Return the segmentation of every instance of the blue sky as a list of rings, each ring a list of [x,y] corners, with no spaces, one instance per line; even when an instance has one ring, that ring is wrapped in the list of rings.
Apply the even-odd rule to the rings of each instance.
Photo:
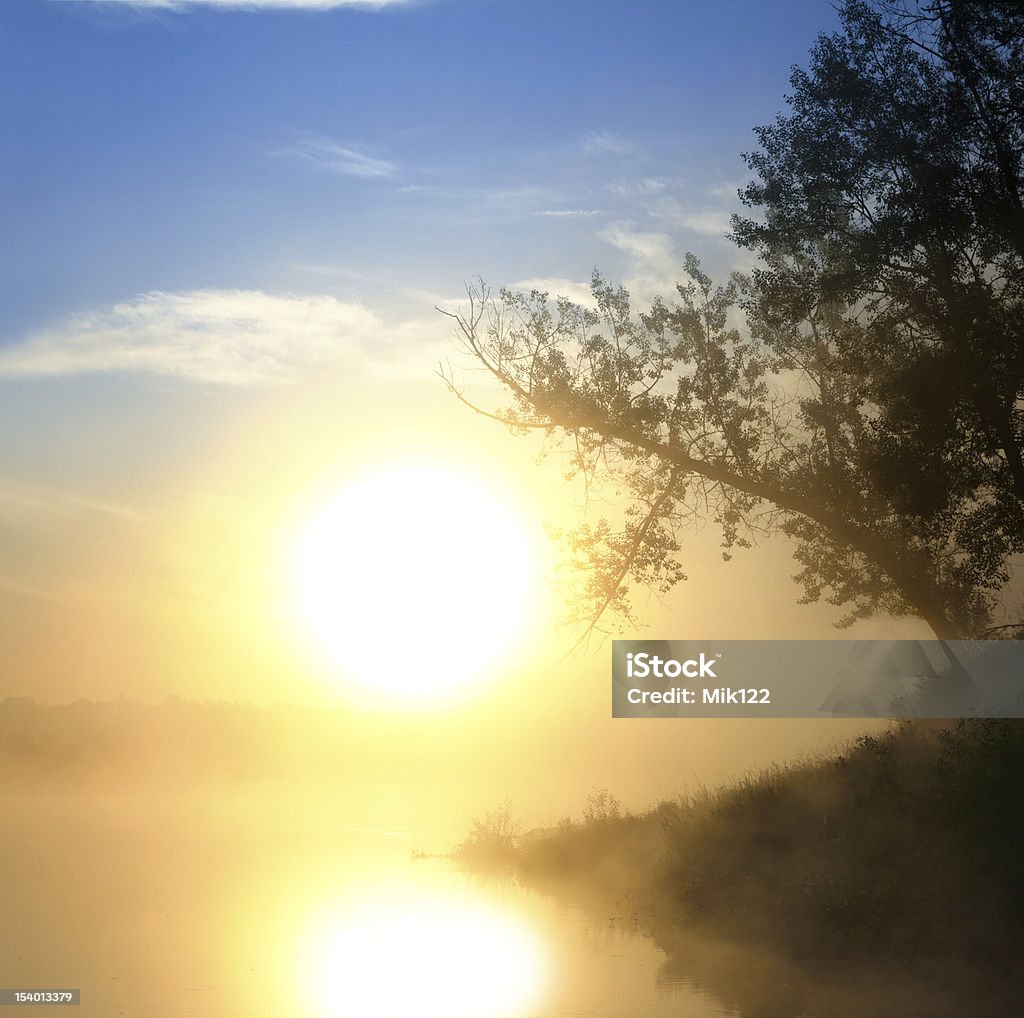
[[[753,145],[751,129],[781,109],[789,67],[836,18],[827,0],[768,5],[748,0],[701,4],[662,2],[448,0],[312,9],[317,4],[249,5],[7,0],[0,15],[0,72],[7,116],[0,157],[4,202],[0,339],[7,347],[78,312],[104,309],[143,293],[235,289],[337,296],[403,318],[429,312],[432,297],[460,294],[464,280],[480,274],[500,285],[541,278],[585,282],[594,265],[623,280],[669,281],[688,247],[724,268],[732,251],[718,239],[744,173],[738,152]]]

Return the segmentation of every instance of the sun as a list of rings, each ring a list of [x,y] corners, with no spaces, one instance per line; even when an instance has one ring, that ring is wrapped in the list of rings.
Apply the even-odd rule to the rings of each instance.
[[[296,583],[301,617],[336,674],[372,690],[380,698],[410,702],[435,700],[481,678],[511,651],[526,627],[537,582],[537,540],[531,536],[522,514],[509,507],[509,500],[466,470],[438,464],[406,463],[386,466],[353,481],[327,500],[301,528],[296,558]]]

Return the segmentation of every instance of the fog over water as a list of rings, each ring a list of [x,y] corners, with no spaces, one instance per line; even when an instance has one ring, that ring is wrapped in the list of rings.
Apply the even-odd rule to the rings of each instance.
[[[703,1016],[723,1013],[688,990],[669,991],[655,979],[662,955],[650,942],[624,929],[606,927],[604,918],[510,884],[473,880],[442,860],[411,861],[407,835],[312,818],[310,809],[284,807],[282,797],[201,797],[69,796],[4,796],[3,848],[5,953],[0,961],[0,985],[69,987],[82,988],[81,1015],[144,1014],[152,1018],[193,1014],[326,1016],[350,1014],[396,1018],[398,1014],[505,1016],[566,1013],[611,1014],[622,999],[651,1005],[650,1015],[667,1015],[680,995],[689,1001],[687,1014]],[[483,969],[491,974],[485,985],[473,973]]]
[[[565,1015],[706,1018],[775,1018],[799,1013],[827,1018],[864,1014],[864,994],[878,994],[893,1016],[957,1015],[955,1001],[929,993],[926,981],[884,971],[826,972],[820,981],[770,958],[755,945],[731,945],[701,933],[676,932],[660,947],[639,931],[638,903],[542,892],[509,880],[468,875],[443,858],[412,859],[408,833],[364,826],[328,795],[241,791],[212,794],[165,790],[157,795],[117,793],[4,795],[0,867],[5,878],[0,917],[5,933],[0,986],[81,988],[81,1018],[135,1014],[155,1018],[194,1015],[396,1018],[410,1014],[451,1018],[554,1018]]]

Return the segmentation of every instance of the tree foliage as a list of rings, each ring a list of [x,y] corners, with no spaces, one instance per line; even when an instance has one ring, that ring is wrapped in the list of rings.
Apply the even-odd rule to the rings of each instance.
[[[1020,201],[1024,160],[1024,8],[998,3],[942,3],[877,9],[859,1],[845,5],[843,34],[820,38],[807,69],[793,72],[790,114],[757,131],[761,149],[747,158],[758,178],[742,192],[743,201],[764,216],[733,220],[736,240],[761,255],[764,267],[754,272],[750,323],[763,342],[802,358],[821,377],[815,408],[824,422],[836,419],[832,404],[858,388],[856,412],[869,426],[859,457],[865,481],[889,502],[894,515],[884,528],[919,545],[934,563],[947,614],[961,632],[982,630],[1024,532],[1024,415],[1021,404],[1024,351],[1024,210]]]
[[[794,70],[788,112],[757,131],[759,148],[745,158],[756,177],[740,194],[751,215],[733,218],[733,240],[760,256],[755,272],[716,286],[690,254],[675,298],[635,312],[628,294],[594,273],[592,308],[541,293],[471,291],[469,311],[456,316],[463,344],[511,392],[512,404],[494,415],[516,429],[538,429],[568,444],[574,472],[613,478],[631,501],[624,522],[588,524],[568,538],[569,551],[586,570],[578,604],[592,622],[609,611],[630,619],[629,587],[639,583],[665,592],[684,577],[679,559],[681,526],[712,519],[721,527],[725,554],[776,530],[793,538],[804,601],[824,599],[847,608],[845,623],[880,611],[921,616],[940,637],[978,636],[994,624],[1014,555],[1024,547],[1024,46],[1024,9],[994,0],[886,5],[849,0],[842,9],[843,31],[819,38],[806,69]]]

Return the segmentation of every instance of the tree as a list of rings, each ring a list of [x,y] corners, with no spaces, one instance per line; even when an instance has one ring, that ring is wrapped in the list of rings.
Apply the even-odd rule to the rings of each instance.
[[[983,631],[1024,531],[1024,417],[1021,400],[1024,371],[1024,207],[1021,202],[1024,163],[1024,8],[999,2],[964,3],[941,0],[920,6],[847,3],[843,11],[844,33],[818,40],[808,71],[793,72],[791,114],[758,131],[761,149],[747,158],[759,178],[742,191],[743,202],[764,212],[762,219],[734,219],[735,239],[760,254],[766,267],[755,272],[751,324],[764,342],[786,350],[800,349],[823,376],[861,380],[872,445],[864,462],[866,479],[892,502],[901,531],[945,566],[935,570],[949,619],[959,633]],[[827,420],[830,384],[827,379],[818,402]]]
[[[845,624],[879,611],[918,615],[942,638],[977,636],[992,628],[1014,555],[1024,549],[1024,211],[1021,200],[1024,171],[1024,14],[1007,4],[939,2],[899,7],[849,0],[842,9],[843,32],[818,38],[807,70],[794,70],[789,113],[757,131],[760,148],[745,158],[757,178],[740,193],[757,217],[734,217],[734,240],[761,256],[755,273],[716,287],[689,254],[677,300],[634,314],[628,294],[594,273],[592,310],[541,292],[471,290],[468,312],[454,316],[465,348],[512,394],[512,404],[493,415],[515,429],[538,430],[569,445],[573,471],[612,478],[631,499],[623,523],[585,525],[566,539],[586,574],[579,602],[591,626],[608,611],[630,619],[629,586],[640,583],[665,592],[682,578],[679,537],[681,525],[711,518],[721,527],[725,554],[778,530],[793,538],[804,602],[822,598],[848,608]],[[449,387],[465,399],[448,371]]]

